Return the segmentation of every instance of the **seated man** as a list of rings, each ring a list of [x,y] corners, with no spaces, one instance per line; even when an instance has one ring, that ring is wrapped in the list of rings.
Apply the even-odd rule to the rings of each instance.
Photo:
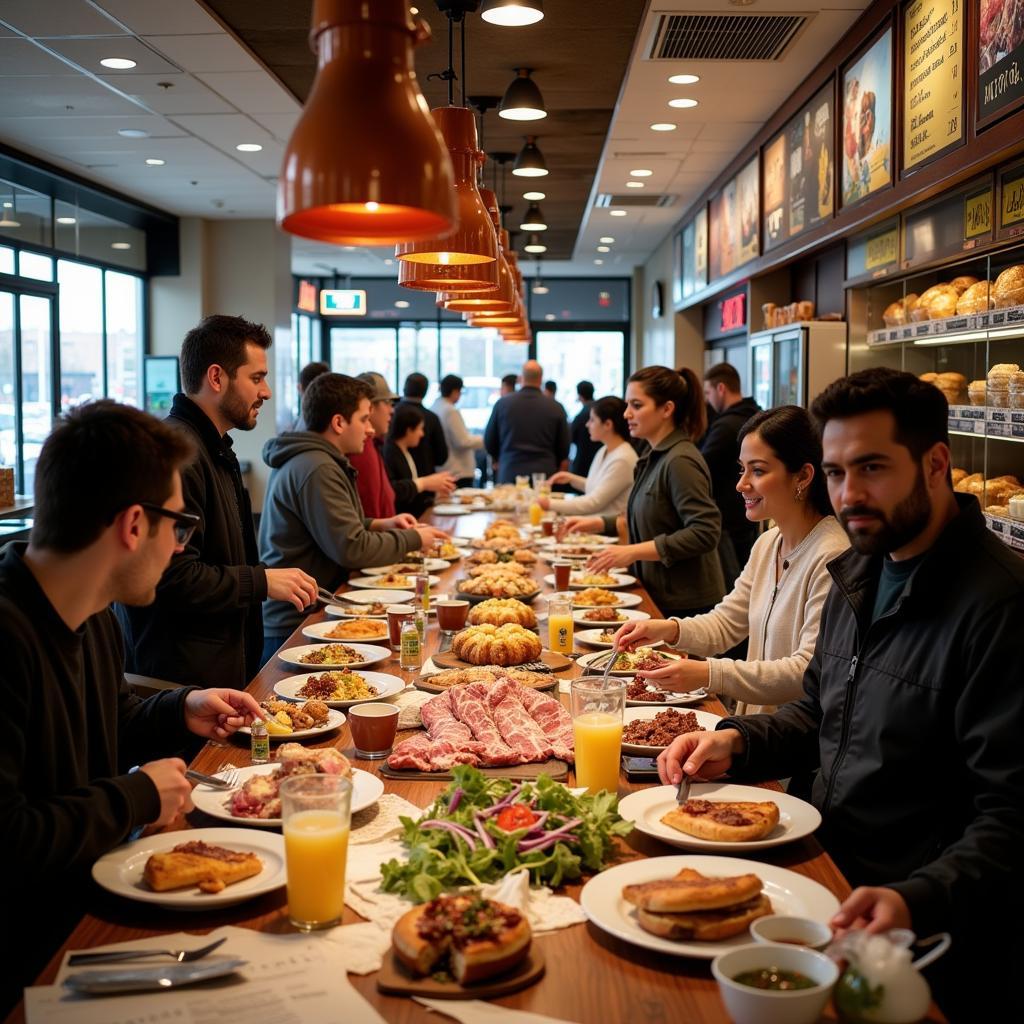
[[[988,531],[976,498],[952,492],[946,402],[939,390],[908,373],[873,368],[832,383],[813,403],[812,412],[823,432],[823,468],[835,512],[848,532],[853,548],[827,565],[835,583],[824,606],[815,652],[804,676],[805,696],[772,714],[736,717],[720,722],[717,731],[680,737],[658,758],[662,781],[677,784],[683,772],[704,777],[787,778],[813,772],[812,801],[824,818],[818,837],[855,888],[833,920],[834,928],[911,928],[922,938],[941,930],[953,933],[952,949],[928,975],[937,1001],[951,1021],[1003,1020],[1017,1002],[1015,982],[1024,946],[1017,923],[1024,907],[1018,876],[1024,857],[1024,762],[1019,751],[1024,725],[1024,690],[1019,683],[1020,625],[1024,618],[1024,561]]]
[[[0,848],[0,871],[7,882],[2,939],[4,970],[0,990],[0,1013],[6,1013],[84,913],[92,864],[143,825],[165,826],[191,806],[184,761],[165,755],[183,747],[190,733],[221,741],[259,712],[251,695],[236,690],[181,687],[141,701],[125,684],[123,641],[110,602],[140,605],[154,601],[157,584],[174,553],[181,551],[198,518],[184,513],[180,471],[195,452],[186,435],[137,410],[104,400],[79,407],[58,423],[42,448],[35,476],[35,521],[29,544],[11,543],[0,554],[0,635],[5,741],[0,747],[0,817],[6,834]]]
[[[365,381],[330,372],[315,379],[304,395],[302,409],[308,431],[275,437],[264,445],[264,460],[272,469],[265,494],[259,539],[261,559],[270,569],[279,564],[296,566],[314,577],[321,586],[334,590],[347,578],[347,570],[378,566],[399,561],[409,553],[447,538],[444,532],[427,525],[418,525],[412,515],[402,513],[386,520],[365,517],[347,455],[363,451],[365,439],[370,432],[370,404],[374,391]],[[269,600],[264,607],[265,635],[264,662],[268,660],[301,622],[304,615],[287,601]]]

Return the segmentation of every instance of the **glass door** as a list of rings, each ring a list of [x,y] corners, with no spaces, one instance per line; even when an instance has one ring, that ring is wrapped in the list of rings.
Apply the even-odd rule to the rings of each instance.
[[[773,347],[771,336],[766,337],[751,346],[751,374],[753,397],[757,404],[763,409],[771,408],[773,404],[772,399],[773,369],[772,365]]]
[[[775,370],[774,405],[803,405],[803,389],[802,385],[803,369],[802,350],[803,332],[801,328],[776,337]]]

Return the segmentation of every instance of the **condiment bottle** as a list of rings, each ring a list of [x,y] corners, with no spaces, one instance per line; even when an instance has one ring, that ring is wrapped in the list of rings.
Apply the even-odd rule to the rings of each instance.
[[[262,718],[255,717],[250,725],[251,743],[251,763],[256,764],[264,764],[270,761],[270,744],[269,735],[266,723]]]
[[[415,670],[421,668],[422,654],[421,632],[415,619],[407,619],[402,624],[400,638],[400,667],[404,670]]]

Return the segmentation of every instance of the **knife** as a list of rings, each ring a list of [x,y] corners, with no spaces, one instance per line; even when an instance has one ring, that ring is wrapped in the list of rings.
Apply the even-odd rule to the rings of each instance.
[[[240,958],[206,963],[164,965],[157,967],[123,968],[104,970],[84,971],[68,975],[62,984],[73,992],[97,995],[167,989],[183,985],[189,985],[234,973],[249,962]]]
[[[677,791],[677,805],[681,806],[687,802],[689,795],[692,782],[692,776],[687,775],[684,771],[680,780]]]
[[[187,769],[185,773],[186,777],[199,783],[218,789],[231,789],[236,787],[233,784],[223,779],[207,775],[191,769]]]

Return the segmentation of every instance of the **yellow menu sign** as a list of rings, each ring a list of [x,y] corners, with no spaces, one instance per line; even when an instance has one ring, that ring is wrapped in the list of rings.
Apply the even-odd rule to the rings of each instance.
[[[898,230],[894,228],[869,239],[866,244],[865,269],[872,270],[896,262],[898,253]]]
[[[904,10],[904,71],[903,142],[904,168],[911,168],[963,138],[963,16],[964,0],[913,0]]]
[[[964,229],[963,238],[967,240],[988,234],[992,230],[993,196],[992,189],[988,188],[980,192],[964,196]]]
[[[1008,174],[1002,178],[1001,187],[1001,210],[1000,227],[1005,228],[1024,220],[1024,171],[1018,171],[1012,175]]]

